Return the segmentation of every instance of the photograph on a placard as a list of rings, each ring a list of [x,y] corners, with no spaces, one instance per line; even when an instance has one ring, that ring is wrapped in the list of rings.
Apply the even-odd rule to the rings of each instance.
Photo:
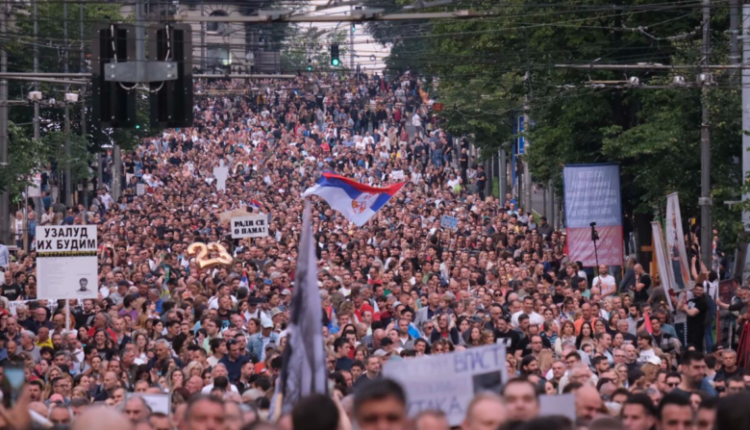
[[[497,394],[501,394],[502,385],[503,385],[502,375],[500,371],[493,371],[485,373],[472,375],[473,391],[475,395],[483,392],[492,392]]]

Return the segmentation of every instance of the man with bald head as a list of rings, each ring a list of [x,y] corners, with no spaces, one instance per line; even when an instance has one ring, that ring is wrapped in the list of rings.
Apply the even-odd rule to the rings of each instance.
[[[467,408],[466,416],[461,426],[461,430],[495,430],[508,420],[508,411],[501,397],[493,393],[481,393],[474,397]]]
[[[104,401],[108,399],[113,398],[114,392],[119,387],[119,383],[118,376],[113,372],[106,372],[104,378],[103,384],[97,387],[94,397],[94,401]]]
[[[132,423],[135,424],[148,418],[151,413],[151,409],[143,398],[143,397],[137,395],[129,398],[124,402],[123,410],[125,414]]]
[[[593,387],[588,385],[584,385],[575,392],[575,406],[576,418],[578,421],[589,422],[596,418],[602,406],[602,401],[599,392]]]
[[[93,407],[88,409],[75,420],[71,430],[132,430],[133,427],[130,421],[119,411],[115,409],[106,407]]]
[[[449,422],[444,412],[436,410],[426,410],[419,413],[414,419],[414,430],[450,430]]]
[[[184,387],[192,394],[198,393],[202,390],[203,386],[203,381],[201,377],[195,376],[190,377]]]

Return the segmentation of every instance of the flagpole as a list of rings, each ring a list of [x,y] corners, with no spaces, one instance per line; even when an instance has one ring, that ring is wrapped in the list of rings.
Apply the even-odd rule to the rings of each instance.
[[[274,413],[272,418],[272,422],[274,422],[274,423],[278,421],[281,415],[283,402],[283,394],[280,390],[276,395],[276,403],[275,403],[277,407],[274,408]],[[278,380],[277,383],[279,382]]]

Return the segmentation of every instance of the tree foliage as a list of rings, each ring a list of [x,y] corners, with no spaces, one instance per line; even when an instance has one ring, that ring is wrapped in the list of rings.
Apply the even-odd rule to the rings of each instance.
[[[437,95],[446,106],[445,123],[452,132],[474,132],[478,146],[494,149],[515,139],[511,125],[527,106],[535,125],[527,131],[528,159],[533,177],[542,184],[550,181],[562,192],[561,177],[564,164],[618,162],[621,166],[625,210],[631,214],[658,215],[663,210],[667,193],[680,192],[684,217],[699,216],[701,101],[709,103],[711,120],[712,186],[714,220],[725,244],[735,240],[740,226],[738,213],[723,206],[723,200],[740,200],[741,111],[739,85],[731,85],[729,73],[715,73],[716,85],[704,91],[698,88],[671,86],[675,71],[632,71],[580,70],[554,67],[558,64],[633,64],[638,63],[699,64],[701,56],[701,6],[699,1],[657,5],[646,0],[628,2],[597,0],[541,4],[525,0],[512,0],[499,4],[491,1],[472,2],[474,10],[500,10],[499,17],[434,24],[430,33],[423,36],[427,50],[410,58],[430,76],[439,77]],[[710,59],[711,64],[728,63],[728,8],[712,8],[711,33],[713,48]],[[636,75],[644,85],[663,87],[650,90],[627,85],[627,79]],[[695,82],[698,69],[680,71],[687,82]]]

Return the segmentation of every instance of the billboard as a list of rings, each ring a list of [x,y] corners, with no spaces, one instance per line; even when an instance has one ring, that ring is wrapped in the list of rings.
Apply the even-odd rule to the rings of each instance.
[[[581,261],[585,267],[595,267],[598,258],[598,263],[613,266],[620,266],[623,262],[623,239],[620,170],[618,164],[591,164],[589,165],[566,165],[563,170],[564,198],[569,256],[571,261]],[[591,223],[596,223],[596,228],[599,238],[595,252],[591,227]]]

